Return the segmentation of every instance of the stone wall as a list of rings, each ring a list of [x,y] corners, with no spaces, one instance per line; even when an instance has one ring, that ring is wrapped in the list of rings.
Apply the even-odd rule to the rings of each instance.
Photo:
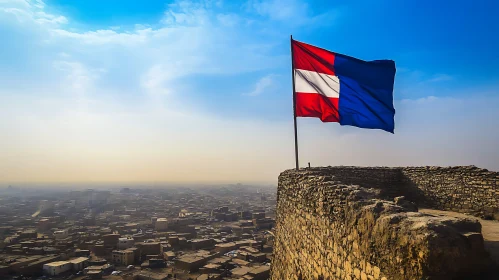
[[[466,167],[407,167],[402,169],[405,182],[411,186],[416,187],[423,195],[424,199],[421,203],[436,209],[443,210],[448,210],[470,214],[486,218],[494,218],[499,220],[499,172],[493,172],[473,166]]]
[[[393,198],[397,196],[403,196],[419,205],[441,210],[447,210],[465,213],[482,217],[499,219],[499,172],[493,172],[473,166],[441,167],[397,167],[393,168],[385,167],[354,167],[341,166],[335,167],[313,168],[319,170],[327,171],[328,175],[333,176],[335,181],[350,185],[358,185],[362,187],[380,189],[382,197]]]
[[[477,220],[437,217],[417,212],[416,205],[408,200],[436,205],[441,208],[456,209],[470,209],[465,201],[474,201],[478,195],[485,198],[497,190],[496,178],[491,177],[489,182],[483,176],[493,176],[480,169],[464,167],[452,168],[375,168],[332,167],[284,171],[279,177],[276,227],[271,279],[459,279],[477,279],[491,261],[484,249],[480,225]],[[468,194],[469,198],[465,194],[470,192],[468,183],[475,187],[482,186],[483,181],[491,185],[492,192],[484,191],[480,194]],[[446,199],[445,194],[457,190],[452,200]],[[486,202],[473,209],[483,213]],[[458,185],[460,175],[467,177],[466,182]],[[490,202],[497,198],[491,197]]]

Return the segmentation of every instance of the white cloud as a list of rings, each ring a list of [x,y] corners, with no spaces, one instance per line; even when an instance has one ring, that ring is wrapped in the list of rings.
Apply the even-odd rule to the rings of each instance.
[[[449,81],[454,79],[454,77],[450,75],[446,74],[436,74],[427,81],[429,82],[434,82]]]
[[[42,44],[49,53],[44,53],[41,49],[36,50],[38,56],[46,59],[53,57],[54,61],[60,60],[61,53],[87,68],[104,69],[113,68],[122,71],[147,93],[157,96],[170,92],[175,80],[192,74],[235,74],[276,67],[284,62],[284,58],[268,54],[270,43],[257,43],[243,32],[250,30],[231,30],[238,23],[237,16],[230,14],[220,14],[210,9],[221,4],[217,2],[205,1],[198,3],[187,1],[178,1],[169,5],[162,23],[153,27],[138,23],[132,29],[116,26],[106,29],[80,31],[70,28],[71,24],[65,16],[48,13],[43,2],[27,2],[21,1],[12,8],[14,2],[10,1],[6,5],[8,11],[25,14],[24,18],[42,27],[32,27],[32,31],[41,36],[29,36],[30,42],[18,42],[26,46]],[[19,25],[19,29],[26,29],[31,27]],[[113,76],[111,70],[108,75]],[[55,53],[50,53],[53,48]],[[234,64],[235,59],[239,62]]]
[[[275,74],[270,74],[268,75],[263,77],[259,79],[255,85],[255,86],[254,90],[248,93],[242,95],[253,96],[257,96],[268,91],[269,91],[269,89],[275,88],[276,85],[274,80],[276,76]]]
[[[142,87],[146,89],[148,93],[153,96],[161,96],[169,94],[172,91],[166,88],[165,87],[165,83],[170,80],[173,80],[178,77],[177,73],[171,68],[166,68],[161,65],[154,65],[144,74],[141,80]]]
[[[237,25],[237,24],[241,22],[241,20],[239,16],[235,14],[218,14],[217,17],[218,21],[224,26],[232,27]]]
[[[64,24],[68,22],[67,18],[63,16],[57,16],[43,12],[37,12],[35,13],[36,17],[36,20],[37,22],[42,24],[46,23],[53,24]]]
[[[114,30],[104,30],[88,31],[80,33],[66,30],[62,29],[53,29],[51,31],[53,35],[58,36],[63,39],[66,38],[78,40],[81,43],[92,45],[104,45],[108,44],[127,45],[140,43],[144,43],[147,39],[148,35],[152,33],[152,29],[145,29],[139,30],[132,32],[117,32]]]
[[[94,81],[99,78],[101,73],[106,71],[103,69],[90,69],[82,63],[75,61],[62,60],[58,60],[53,63],[54,68],[60,71],[65,74],[67,85],[70,89],[71,93],[77,93],[84,94],[89,91],[92,86],[94,85]]]
[[[437,100],[440,99],[434,96],[426,96],[428,97],[424,97],[416,99],[402,99],[400,102],[403,104],[414,104],[412,103],[419,104],[429,103]]]
[[[272,19],[279,20],[291,20],[301,18],[308,13],[309,8],[306,2],[304,2],[297,0],[270,0],[266,1],[256,0],[250,0],[247,5],[257,13],[263,16],[266,16]]]
[[[32,5],[40,9],[42,9],[46,6],[45,5],[44,1],[40,0],[35,0],[35,3]]]
[[[265,17],[277,22],[282,22],[289,26],[312,25],[318,26],[319,25],[329,25],[335,22],[338,15],[335,10],[328,10],[318,14],[314,13],[310,8],[307,1],[299,0],[250,0],[246,2],[247,10],[255,13],[263,17]]]
[[[44,1],[38,0],[34,1],[20,0],[0,0],[0,12],[15,15],[17,19],[21,22],[30,21],[43,25],[57,25],[64,24],[68,22],[67,18],[61,15],[55,15],[44,11],[45,5]]]
[[[0,0],[0,4],[3,5],[7,5],[17,7],[29,8],[31,6],[29,1],[27,0]]]

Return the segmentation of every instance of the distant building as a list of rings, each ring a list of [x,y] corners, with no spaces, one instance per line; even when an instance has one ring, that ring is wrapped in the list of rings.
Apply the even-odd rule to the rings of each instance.
[[[237,244],[233,242],[228,242],[230,243],[223,243],[215,245],[215,251],[224,254],[231,251],[235,250],[239,247],[238,246]]]
[[[85,257],[78,257],[80,258],[76,258],[68,261],[72,264],[72,267],[73,271],[80,271],[84,269],[88,264],[88,262],[89,258]]]
[[[151,217],[151,222],[153,227],[155,227],[156,222],[158,218],[156,217]]]
[[[38,222],[37,228],[42,231],[43,231],[47,230],[53,226],[53,224],[51,220],[47,218],[42,218],[44,219],[40,219]]]
[[[45,274],[52,276],[56,276],[71,270],[72,269],[72,265],[70,262],[66,261],[59,261],[50,263],[43,265],[43,270]]]
[[[192,250],[205,249],[213,247],[214,243],[214,240],[212,239],[195,239],[191,241],[190,241],[192,248]]]
[[[158,231],[166,231],[168,228],[168,220],[165,218],[158,218],[155,223],[155,230]]]
[[[121,237],[123,238],[119,238],[118,243],[118,248],[119,250],[123,250],[134,247],[135,242],[133,238],[131,237]]]
[[[114,270],[114,266],[110,264],[101,264],[103,265],[98,265],[90,266],[84,269],[84,274],[88,276],[93,275],[102,276],[103,273],[109,273]]]
[[[58,230],[60,231],[55,231],[53,234],[55,239],[64,239],[68,237],[69,235],[68,231],[66,230]]]
[[[183,270],[192,272],[197,270],[207,264],[208,261],[214,259],[219,254],[213,254],[208,251],[201,250],[197,252],[192,254],[187,254],[182,256],[176,260],[175,259],[175,264],[176,268]]]
[[[265,212],[255,212],[257,213],[253,213],[252,218],[253,219],[261,219],[265,218]]]
[[[114,264],[121,265],[125,266],[133,264],[135,256],[134,255],[134,251],[130,250],[116,250],[112,252],[112,261]]]
[[[159,242],[150,242],[148,243],[137,243],[136,245],[138,249],[139,247],[142,256],[153,255],[159,255],[161,251],[160,244]]]
[[[105,234],[107,235],[103,235],[102,238],[103,241],[105,246],[115,247],[120,244],[119,243],[120,235],[118,234]]]
[[[263,280],[268,279],[268,278],[270,274],[270,266],[265,266],[266,265],[258,267],[257,267],[250,271],[249,272],[248,274],[253,278],[250,279],[257,280]]]
[[[52,276],[56,276],[72,270],[74,271],[78,271],[83,270],[86,266],[88,262],[88,258],[82,257],[74,259],[67,261],[59,261],[48,263],[43,265],[43,270],[45,274]]]

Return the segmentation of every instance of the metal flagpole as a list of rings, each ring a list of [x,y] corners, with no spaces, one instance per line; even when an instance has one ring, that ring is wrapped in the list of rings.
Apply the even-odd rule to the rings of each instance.
[[[291,34],[290,37],[291,54],[292,68],[292,78],[293,98],[293,104],[294,124],[294,132],[295,152],[295,160],[296,170],[299,170],[298,148],[297,130],[296,107],[296,100],[295,83],[294,66],[293,45],[293,39]]]

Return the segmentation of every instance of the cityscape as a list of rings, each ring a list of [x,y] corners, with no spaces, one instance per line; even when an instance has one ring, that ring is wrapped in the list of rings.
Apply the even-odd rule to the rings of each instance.
[[[0,279],[268,279],[272,255],[273,235],[272,230],[275,221],[276,186],[251,186],[239,184],[230,185],[199,187],[171,187],[158,189],[136,188],[117,188],[109,190],[88,189],[84,190],[52,190],[48,191],[23,189],[10,186],[2,190],[0,200]]]
[[[410,1],[250,0],[0,0],[0,280],[493,280],[499,280],[499,1],[429,0]]]

